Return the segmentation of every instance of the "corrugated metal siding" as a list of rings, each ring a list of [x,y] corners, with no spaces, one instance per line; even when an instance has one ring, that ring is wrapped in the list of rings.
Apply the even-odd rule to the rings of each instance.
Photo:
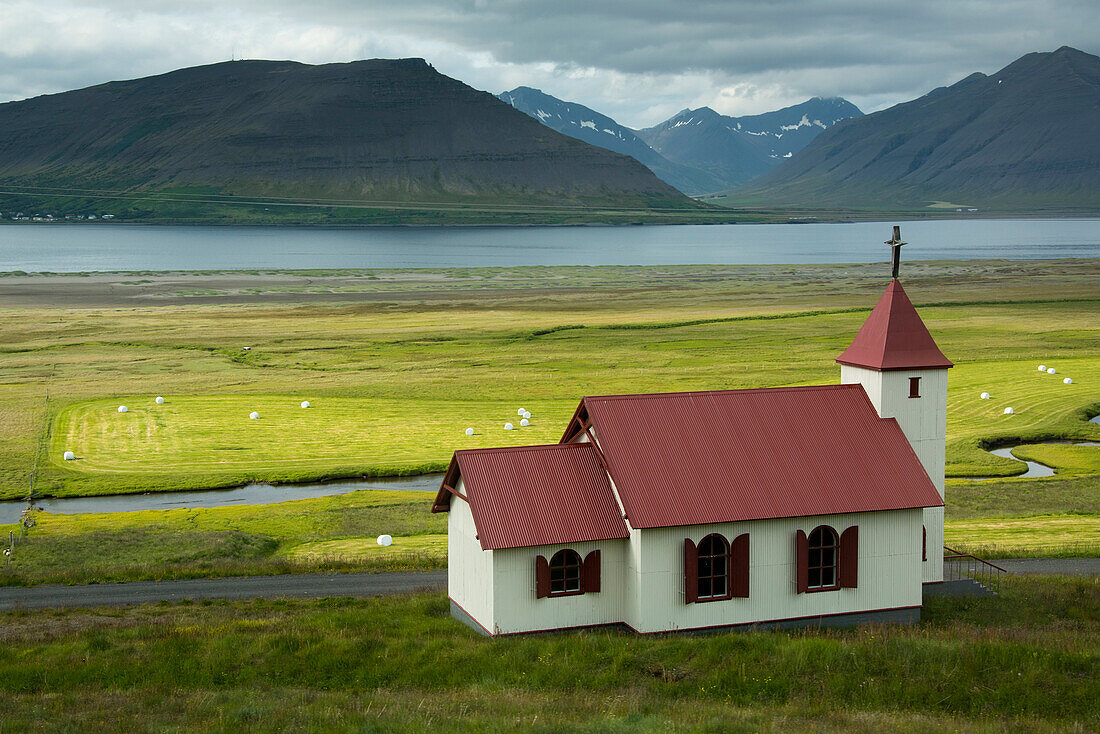
[[[468,503],[456,498],[450,510],[448,520],[448,591],[450,598],[487,630],[492,630],[494,621],[494,572],[493,551],[483,550],[476,538],[477,533]],[[456,488],[463,491],[460,479]]]
[[[646,572],[638,577],[638,593],[645,603],[629,611],[625,621],[638,631],[652,632],[917,606],[921,605],[921,510],[909,510],[715,524],[686,528],[661,528],[642,530],[635,542],[640,546]],[[749,597],[685,605],[683,597],[683,540],[686,536],[696,542],[712,532],[722,533],[728,540],[748,532],[750,548]],[[840,533],[852,526],[859,526],[859,581],[858,588],[796,594],[794,579],[795,560],[794,535],[798,528],[807,533],[820,524],[828,524]]]
[[[898,281],[893,279],[850,345],[836,360],[841,363],[862,366],[880,370],[889,370],[923,368],[946,368],[954,366],[941,352]]]
[[[627,540],[610,540],[492,551],[494,566],[494,609],[493,632],[504,634],[537,630],[560,629],[622,622],[625,617],[625,609],[628,544]],[[599,549],[601,553],[601,592],[578,595],[537,599],[535,593],[534,562],[535,556],[542,555],[549,560],[559,549],[570,548],[583,557],[593,550]]]
[[[629,534],[612,493],[611,486],[592,446],[583,444],[557,444],[545,446],[465,450],[456,452],[455,456],[470,504],[482,549],[497,549],[623,538]]]
[[[645,528],[935,506],[943,502],[895,420],[880,419],[860,384],[587,398],[583,399],[631,526]]]

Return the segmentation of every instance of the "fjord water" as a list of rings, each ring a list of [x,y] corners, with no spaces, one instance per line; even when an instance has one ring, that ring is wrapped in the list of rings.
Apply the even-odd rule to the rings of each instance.
[[[595,226],[571,227],[421,227],[349,228],[241,227],[104,224],[13,224],[0,226],[0,272],[89,272],[93,271],[455,267],[546,265],[800,264],[877,262],[887,259],[888,224],[899,223],[908,246],[902,255],[905,260],[970,259],[1044,259],[1100,256],[1100,218],[1073,219],[959,219],[823,224]]]

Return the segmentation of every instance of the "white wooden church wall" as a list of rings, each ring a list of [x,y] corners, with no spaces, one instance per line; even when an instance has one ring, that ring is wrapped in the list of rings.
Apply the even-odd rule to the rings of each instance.
[[[902,370],[881,372],[848,365],[841,365],[841,382],[845,384],[861,383],[880,416],[896,418],[926,472],[942,498],[945,492],[946,401],[948,378],[948,369]],[[924,523],[927,530],[927,559],[924,563],[922,577],[924,582],[937,582],[943,580],[943,508],[928,508],[924,514]],[[910,377],[920,377],[920,398],[908,398]]]
[[[488,628],[502,634],[536,630],[558,629],[623,622],[625,614],[624,582],[627,572],[627,541],[620,539],[498,550],[493,553],[494,624]],[[536,598],[535,558],[541,554],[549,561],[557,551],[567,548],[576,551],[583,560],[593,550],[600,550],[601,580],[599,592],[567,596]]]
[[[642,603],[625,621],[640,632],[705,627],[921,606],[922,601],[921,578],[921,509],[905,510],[642,530],[639,555],[645,572],[639,580],[638,596]],[[742,533],[750,533],[750,563],[749,598],[684,604],[683,540],[687,536],[697,543],[712,532],[720,532],[730,541]],[[800,528],[807,534],[819,525],[829,525],[839,534],[852,525],[859,525],[858,588],[796,594],[795,533]]]
[[[493,630],[493,558],[495,551],[481,549],[469,504],[458,497],[452,497],[448,514],[448,591],[450,599],[457,604],[487,630]],[[460,477],[456,488],[465,495],[465,490]]]

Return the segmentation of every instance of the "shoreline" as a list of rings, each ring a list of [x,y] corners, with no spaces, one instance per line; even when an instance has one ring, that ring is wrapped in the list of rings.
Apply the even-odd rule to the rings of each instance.
[[[584,228],[667,227],[674,226],[813,225],[863,223],[889,223],[913,221],[954,221],[1100,219],[1100,211],[999,211],[958,213],[942,211],[854,212],[828,212],[811,215],[793,211],[788,213],[756,210],[729,210],[730,221],[589,221],[567,222],[456,222],[364,223],[234,222],[179,220],[120,221],[73,221],[61,219],[50,221],[24,221],[0,219],[0,226],[56,226],[133,227],[137,226],[160,227],[204,227],[234,229],[375,230],[406,229],[500,229]],[[645,215],[677,216],[669,212],[640,212]],[[757,218],[753,219],[735,219],[739,216]],[[773,218],[767,222],[760,218]]]

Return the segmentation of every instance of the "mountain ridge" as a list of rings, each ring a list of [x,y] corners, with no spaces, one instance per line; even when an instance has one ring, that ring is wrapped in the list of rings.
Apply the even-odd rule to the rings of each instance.
[[[174,188],[209,190],[228,195],[362,198],[416,201],[506,201],[548,203],[610,203],[637,206],[695,207],[689,200],[630,157],[585,144],[541,126],[493,97],[439,73],[423,59],[373,59],[340,64],[309,65],[291,61],[235,61],[181,69],[155,76],[115,82],[0,105],[0,181],[12,185],[154,190]]]
[[[837,126],[817,138],[796,157],[730,194],[733,201],[794,205],[924,207],[943,201],[983,207],[1100,207],[1100,142],[1094,132],[1100,127],[1100,58],[1066,46],[1055,51],[1029,53],[991,75],[975,72],[950,85],[934,89],[922,97]]]
[[[562,100],[537,89],[522,86],[498,95],[501,99],[559,132],[634,157],[652,170],[658,177],[690,195],[710,194],[744,182],[776,165],[784,155],[793,155],[823,130],[846,116],[863,114],[844,98],[812,98],[800,104],[761,114],[738,117],[724,116],[708,107],[685,109],[655,127],[637,130],[621,125],[611,118],[582,104]],[[784,146],[775,145],[785,137]]]

